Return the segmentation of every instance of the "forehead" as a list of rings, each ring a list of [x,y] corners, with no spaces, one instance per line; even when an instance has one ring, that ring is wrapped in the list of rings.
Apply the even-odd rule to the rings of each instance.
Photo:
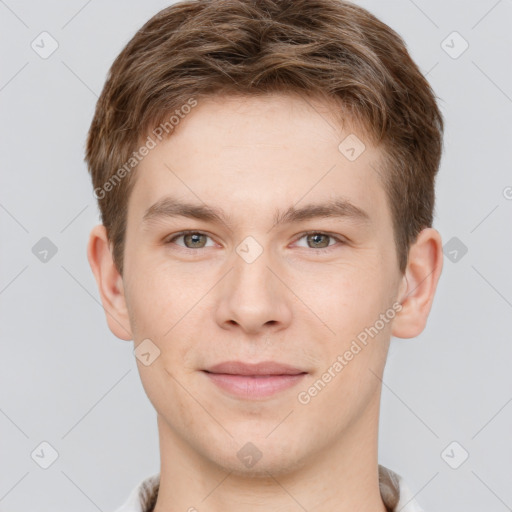
[[[275,220],[278,208],[283,212],[300,201],[303,205],[345,198],[372,218],[379,217],[387,207],[379,169],[381,150],[372,146],[361,132],[355,133],[348,122],[342,124],[331,115],[333,105],[289,95],[271,95],[262,97],[216,97],[198,101],[198,105],[187,115],[182,118],[170,137],[160,140],[151,133],[156,145],[138,165],[129,210],[135,210],[140,220],[153,205],[168,195],[208,206],[216,205],[232,217],[244,211],[260,216],[266,213]]]

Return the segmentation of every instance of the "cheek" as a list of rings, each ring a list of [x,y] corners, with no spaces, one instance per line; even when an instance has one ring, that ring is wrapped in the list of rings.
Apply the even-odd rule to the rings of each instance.
[[[158,338],[172,336],[172,331],[182,318],[188,317],[189,312],[194,309],[194,306],[207,290],[204,285],[204,281],[181,269],[168,268],[164,265],[157,264],[153,261],[144,263],[143,261],[137,264],[134,259],[134,267],[129,274],[132,278],[126,288],[127,302],[130,318],[136,326],[134,333],[137,339],[141,337]]]
[[[186,372],[192,365],[192,354],[194,346],[188,331],[193,326],[200,324],[198,316],[201,310],[198,301],[205,293],[204,285],[197,280],[189,280],[185,272],[179,272],[174,269],[163,268],[159,265],[140,262],[136,267],[145,271],[131,272],[132,279],[126,289],[128,310],[135,340],[138,344],[145,339],[150,339],[160,352],[154,366],[162,375],[153,377],[149,373],[145,375],[142,367],[141,378],[154,379],[157,386],[161,378],[170,379],[169,374],[175,375],[176,368]],[[170,382],[166,381],[159,384],[169,386]],[[192,328],[192,334],[197,334],[196,328]]]
[[[320,272],[309,272],[294,276],[294,282],[293,289],[297,296],[315,313],[325,326],[331,328],[327,331],[332,336],[345,339],[347,335],[355,335],[363,329],[374,323],[379,317],[380,313],[384,313],[391,305],[387,303],[391,295],[390,290],[391,284],[382,268],[378,268],[374,265],[364,264],[361,260],[360,264],[354,263],[333,264]]]

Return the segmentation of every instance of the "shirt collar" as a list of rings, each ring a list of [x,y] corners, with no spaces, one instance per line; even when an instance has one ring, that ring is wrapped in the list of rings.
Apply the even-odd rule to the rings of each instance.
[[[379,465],[379,484],[382,500],[390,512],[424,512],[414,499],[414,496],[409,489],[401,476],[386,467]],[[133,489],[125,503],[114,512],[149,512],[153,505],[158,491],[159,481],[159,472],[144,479]]]

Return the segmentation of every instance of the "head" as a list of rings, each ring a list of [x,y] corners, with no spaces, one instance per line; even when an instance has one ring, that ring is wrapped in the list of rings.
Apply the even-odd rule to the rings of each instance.
[[[441,157],[443,121],[431,88],[410,57],[400,36],[361,7],[337,0],[202,0],[181,2],[161,11],[142,27],[115,60],[98,103],[87,141],[86,157],[103,221],[91,234],[88,252],[112,333],[150,351],[151,364],[138,363],[143,385],[159,416],[159,425],[207,460],[234,471],[272,470],[277,473],[308,462],[362,423],[375,427],[382,374],[391,335],[406,338],[418,335],[424,329],[442,267],[441,237],[432,227],[435,180]],[[266,397],[237,399],[214,384],[204,370],[227,360],[284,362],[303,372],[302,380],[288,389]],[[244,467],[236,452],[249,441],[264,454],[255,468]],[[295,411],[290,420],[280,425],[284,414]]]

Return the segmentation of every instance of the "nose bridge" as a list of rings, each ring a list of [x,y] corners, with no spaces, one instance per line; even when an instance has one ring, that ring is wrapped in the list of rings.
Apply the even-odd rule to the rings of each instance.
[[[225,278],[220,297],[217,311],[218,321],[222,326],[237,324],[249,333],[267,329],[271,326],[275,328],[282,327],[289,322],[291,315],[285,289],[270,269],[274,266],[269,249],[264,249],[262,245],[252,237],[247,237],[236,247],[232,262],[232,269]]]
[[[237,254],[233,262],[232,278],[235,292],[240,295],[241,299],[245,295],[254,297],[268,295],[267,299],[274,296],[273,292],[273,287],[271,282],[272,274],[268,267],[272,265],[269,256],[269,251],[262,251],[260,255],[255,256],[253,248],[246,249],[243,245],[237,248]]]

